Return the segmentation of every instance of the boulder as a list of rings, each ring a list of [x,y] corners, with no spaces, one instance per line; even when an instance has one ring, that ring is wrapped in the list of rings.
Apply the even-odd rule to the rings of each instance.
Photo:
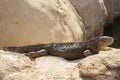
[[[78,13],[82,18],[83,22],[85,26],[86,37],[87,39],[88,40],[97,36],[103,35],[103,26],[105,22],[105,18],[106,20],[108,13],[107,15],[107,11],[103,0],[70,0],[74,7]]]
[[[60,57],[49,56],[45,56],[38,58],[34,59],[36,60],[31,60],[27,57],[22,54],[19,53],[7,52],[1,50],[0,53],[0,80],[59,80],[57,79],[61,80],[65,80],[69,79],[70,80],[72,79],[83,80],[79,78],[79,71],[77,67],[77,62],[70,62]]]
[[[119,80],[120,78],[120,49],[110,49],[112,50],[104,51],[100,51],[100,53],[95,55],[91,56],[81,59],[70,61],[64,59],[60,57],[54,56],[45,56],[34,59],[36,60],[31,60],[27,57],[22,54],[10,52],[6,52],[1,50],[0,53],[0,80]]]
[[[120,78],[120,57],[119,59],[120,55],[120,49],[111,49],[113,50],[106,51],[102,51],[98,54],[93,56],[88,57],[83,60],[82,59],[78,65],[80,70],[78,71],[80,71],[80,75],[85,77],[85,78],[89,80],[89,79],[92,80],[119,80]]]
[[[104,0],[104,2],[108,12],[108,16],[106,20],[106,24],[110,24],[113,23],[114,19],[118,17],[120,17],[120,0]]]
[[[0,51],[0,80],[3,80],[4,77],[9,75],[13,73],[20,72],[25,69],[27,68],[31,68],[32,64],[31,60],[27,57],[21,54],[9,52],[5,52],[1,50]]]
[[[0,3],[0,44],[0,48],[2,48],[4,46],[14,46],[29,45],[41,43],[62,42],[71,42],[75,41],[78,42],[84,41],[85,36],[84,35],[84,25],[82,21],[80,16],[78,15],[69,1],[70,0],[43,0],[45,1],[39,0],[18,0],[20,1],[14,0],[1,0]]]

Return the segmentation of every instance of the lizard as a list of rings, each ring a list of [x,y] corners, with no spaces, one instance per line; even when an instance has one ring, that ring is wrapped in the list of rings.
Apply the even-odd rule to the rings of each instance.
[[[112,37],[108,36],[102,36],[98,37],[94,39],[84,42],[76,42],[60,43],[56,43],[40,44],[33,45],[21,46],[12,46],[4,47],[3,50],[8,51],[16,52],[26,54],[24,55],[31,57],[29,58],[34,58],[47,55],[57,56],[62,57],[66,59],[71,60],[82,58],[95,54],[99,53],[100,50],[104,50],[107,46],[111,45],[114,41],[114,39]]]

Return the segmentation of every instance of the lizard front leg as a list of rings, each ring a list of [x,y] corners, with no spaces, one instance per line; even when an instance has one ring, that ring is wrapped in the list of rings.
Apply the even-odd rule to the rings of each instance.
[[[24,54],[32,59],[39,57],[48,55],[48,53],[46,49],[40,49],[42,50],[36,51],[25,53]]]

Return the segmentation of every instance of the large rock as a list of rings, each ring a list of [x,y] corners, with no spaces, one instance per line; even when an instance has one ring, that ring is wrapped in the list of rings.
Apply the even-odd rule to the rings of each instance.
[[[27,68],[31,68],[32,64],[31,60],[27,57],[21,54],[9,52],[5,52],[1,50],[0,53],[0,80],[3,80],[3,78],[13,73],[20,72],[25,69]]]
[[[113,50],[103,51],[102,51],[98,54],[91,56],[87,57],[87,58],[70,61],[64,59],[60,57],[50,56],[44,56],[31,61],[29,58],[23,55],[18,53],[6,52],[1,50],[0,53],[0,80],[120,80],[120,49],[111,49]]]
[[[83,41],[84,39],[84,29],[83,31],[84,26],[81,20],[80,15],[79,17],[71,4],[68,0],[28,0],[0,0],[0,47],[6,46],[21,45],[30,45],[40,43],[60,42],[66,42],[79,41]]]
[[[115,18],[120,17],[120,0],[70,0],[74,7],[78,13],[82,18],[83,20],[84,25],[85,23],[85,28],[86,28],[85,30],[87,39],[90,39],[95,37],[99,35],[99,34],[102,35],[101,29],[103,29],[104,24],[108,24],[112,23]]]
[[[87,79],[90,80],[88,79],[95,80],[120,80],[120,57],[119,59],[120,55],[120,49],[113,49],[109,51],[101,51],[100,54],[88,57],[85,59],[80,61],[80,63],[78,64],[80,71],[81,76],[83,76]]]
[[[64,59],[59,57],[47,56],[42,57],[38,58],[33,61],[29,61],[31,60],[27,57],[23,55],[18,53],[6,52],[1,50],[0,53],[0,80],[59,80],[57,79],[62,80],[66,80],[70,79],[69,80],[73,79],[82,80],[79,77],[79,71],[77,67],[77,64],[79,63],[72,61],[74,62],[70,62]]]
[[[102,35],[102,31],[105,20],[107,17],[107,11],[103,0],[70,0],[74,7],[78,13],[82,18],[85,25],[85,30],[87,38],[88,39],[90,39],[100,35]]]

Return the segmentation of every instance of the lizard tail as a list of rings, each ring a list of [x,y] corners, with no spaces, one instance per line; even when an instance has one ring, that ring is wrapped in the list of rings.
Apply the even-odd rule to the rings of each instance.
[[[50,44],[38,44],[36,45],[21,46],[17,46],[19,47],[13,46],[3,47],[3,50],[6,51],[16,52],[21,53],[26,53],[34,51],[38,51],[42,49],[46,49],[50,47]]]

